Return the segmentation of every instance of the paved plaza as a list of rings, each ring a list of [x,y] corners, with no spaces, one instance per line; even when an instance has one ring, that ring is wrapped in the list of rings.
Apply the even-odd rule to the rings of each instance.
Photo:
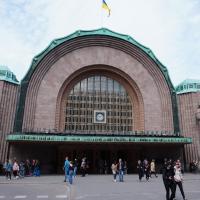
[[[112,182],[112,175],[88,175],[84,177],[77,176],[74,181],[74,184],[70,186],[70,185],[63,182],[64,176],[59,175],[55,176],[28,177],[18,180],[14,180],[8,181],[2,175],[0,178],[0,199],[10,200],[15,199],[24,199],[28,200],[43,199],[54,200],[58,199],[79,200],[123,200],[165,200],[165,191],[161,175],[157,178],[151,178],[149,182],[143,181],[139,183],[137,175],[126,175],[124,183],[118,182]],[[183,183],[186,196],[189,200],[200,200],[200,174],[184,174],[184,183]],[[177,187],[177,192],[176,199],[181,200],[182,198],[179,190]]]

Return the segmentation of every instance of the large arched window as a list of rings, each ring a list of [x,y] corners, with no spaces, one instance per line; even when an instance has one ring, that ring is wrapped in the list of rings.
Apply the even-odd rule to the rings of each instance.
[[[133,125],[132,108],[132,104],[129,96],[127,92],[123,86],[117,81],[105,76],[101,75],[94,75],[86,78],[77,83],[70,91],[66,96],[65,129],[66,131],[101,132],[124,132],[131,131]]]

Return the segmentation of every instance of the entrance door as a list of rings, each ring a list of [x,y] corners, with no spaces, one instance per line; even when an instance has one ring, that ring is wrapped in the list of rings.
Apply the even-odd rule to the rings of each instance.
[[[137,170],[136,169],[136,159],[137,149],[136,149],[131,145],[106,144],[69,144],[71,145],[61,146],[58,150],[58,163],[59,168],[57,169],[62,169],[62,168],[64,161],[65,156],[68,155],[70,160],[78,159],[78,164],[79,164],[78,168],[80,171],[80,166],[82,158],[85,157],[87,158],[88,166],[89,167],[87,172],[90,174],[94,173],[95,174],[111,174],[111,166],[114,161],[118,161],[120,157],[123,161],[127,161],[128,173],[132,173]]]
[[[98,159],[99,161],[98,170],[100,174],[106,174],[110,173],[110,169],[109,171],[110,167],[109,166],[111,165],[110,150],[100,150],[100,157]]]

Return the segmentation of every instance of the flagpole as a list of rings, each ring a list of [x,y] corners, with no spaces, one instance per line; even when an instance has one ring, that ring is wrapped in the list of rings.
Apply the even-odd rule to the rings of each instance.
[[[103,28],[103,9],[101,8],[101,28]],[[100,4],[101,2],[100,7],[103,7],[102,6],[102,0],[100,0]]]
[[[111,11],[109,6],[107,5],[106,0],[101,0],[102,2],[102,6],[101,4],[102,9],[103,11],[103,9],[107,11],[108,13],[108,18],[110,15],[110,11]],[[104,23],[104,19],[103,16],[104,18],[103,12],[102,10],[101,15],[101,24],[103,28]]]

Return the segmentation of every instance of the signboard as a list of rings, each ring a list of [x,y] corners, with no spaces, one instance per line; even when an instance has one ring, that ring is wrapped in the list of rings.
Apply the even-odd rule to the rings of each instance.
[[[173,143],[188,144],[192,143],[192,138],[180,137],[140,137],[120,136],[82,136],[84,135],[78,136],[72,136],[44,135],[37,135],[31,134],[33,135],[15,134],[10,134],[12,135],[8,135],[7,140],[9,142],[16,142],[23,141],[36,142],[34,141],[41,142],[87,142],[106,143]]]

